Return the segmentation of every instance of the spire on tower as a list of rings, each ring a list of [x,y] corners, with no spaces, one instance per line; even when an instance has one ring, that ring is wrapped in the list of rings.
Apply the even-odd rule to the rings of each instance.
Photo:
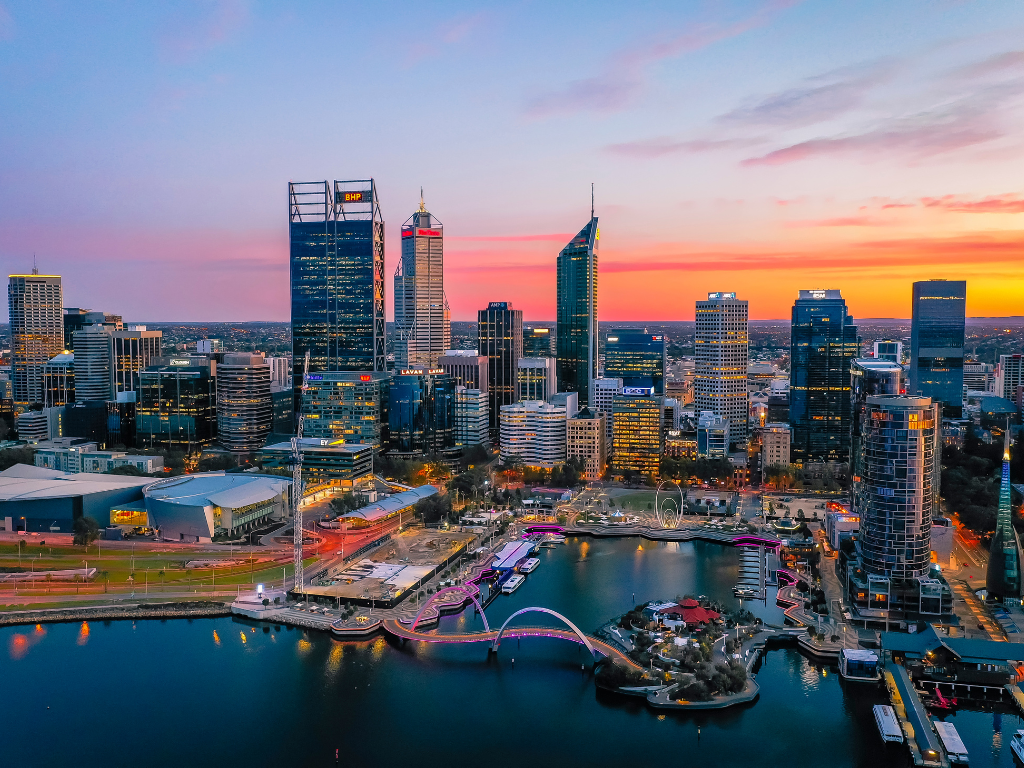
[[[39,273],[38,269],[37,264],[36,254],[34,252],[33,257],[33,263],[32,274],[34,275],[38,275]]]
[[[592,196],[591,215],[591,219],[595,218],[594,217],[594,184],[592,181]]]
[[[424,204],[423,187],[421,185],[421,191],[419,208],[419,212],[427,212]]]

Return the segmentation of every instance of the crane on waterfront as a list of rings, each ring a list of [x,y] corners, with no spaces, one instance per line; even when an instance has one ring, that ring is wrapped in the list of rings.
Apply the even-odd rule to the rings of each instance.
[[[296,434],[291,440],[293,471],[292,500],[293,512],[294,578],[293,590],[299,595],[302,591],[304,586],[303,579],[303,525],[301,507],[303,492],[303,483],[301,474],[302,466],[302,455],[300,442],[303,436],[303,428],[304,416],[302,407],[307,386],[307,380],[309,372],[310,353],[307,349],[305,355],[303,369]]]

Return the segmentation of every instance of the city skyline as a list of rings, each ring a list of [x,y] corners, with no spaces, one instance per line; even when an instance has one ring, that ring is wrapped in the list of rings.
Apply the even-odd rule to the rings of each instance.
[[[13,272],[28,272],[36,254],[41,271],[65,276],[68,304],[116,306],[136,321],[287,320],[288,232],[278,213],[284,182],[324,178],[377,178],[386,230],[386,270],[399,263],[401,222],[416,205],[421,185],[447,225],[446,279],[453,320],[465,321],[490,300],[511,300],[529,320],[555,320],[555,258],[587,209],[592,181],[603,232],[601,321],[692,320],[694,301],[721,285],[751,298],[751,320],[783,319],[798,288],[841,289],[856,318],[910,317],[911,282],[935,277],[969,281],[968,316],[995,317],[1019,314],[1022,192],[1016,167],[1024,151],[1013,135],[1024,95],[1019,75],[1024,9],[1017,5],[904,3],[885,8],[886,28],[879,32],[863,8],[781,1],[651,9],[640,17],[613,6],[583,17],[561,8],[447,6],[433,15],[427,29],[392,26],[367,9],[288,10],[236,2],[145,8],[125,18],[112,9],[81,7],[63,13],[26,3],[5,2],[0,13],[0,63],[8,108],[0,137],[9,150],[0,161],[0,256]],[[288,77],[293,65],[318,69],[324,41],[344,27],[354,30],[347,55],[375,62],[366,81],[312,107],[311,86]],[[436,82],[443,97],[420,102],[421,119],[407,120],[406,82],[421,76]],[[572,29],[592,43],[572,57],[554,43]],[[302,124],[310,120],[334,127],[316,141],[303,140]],[[60,218],[48,215],[54,189],[67,189]],[[415,169],[402,147],[417,151]],[[348,141],[362,147],[354,163]],[[379,119],[352,120],[360,110]]]

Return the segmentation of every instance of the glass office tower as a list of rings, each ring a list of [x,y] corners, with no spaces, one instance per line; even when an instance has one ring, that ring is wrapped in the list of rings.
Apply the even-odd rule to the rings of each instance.
[[[557,320],[556,333],[558,390],[562,392],[578,392],[580,406],[591,405],[591,383],[597,376],[598,357],[597,284],[597,247],[599,238],[598,219],[592,214],[591,220],[560,252],[557,259]]]
[[[489,427],[493,435],[497,435],[500,425],[500,406],[514,404],[518,399],[518,364],[522,355],[522,310],[514,310],[510,302],[490,302],[488,308],[478,312],[478,354],[487,358]]]
[[[636,387],[653,388],[655,395],[663,395],[666,354],[666,342],[664,334],[652,334],[646,328],[640,329],[623,328],[608,332],[606,336],[605,345],[604,376],[610,378],[622,378],[624,387]]]
[[[801,290],[792,310],[791,339],[790,423],[793,428],[792,463],[801,465],[811,462],[845,462],[849,460],[851,434],[850,363],[858,356],[859,344],[854,318],[849,313],[839,290]]]
[[[931,280],[915,282],[913,288],[910,373],[908,393],[932,398],[942,403],[944,414],[958,418],[962,413],[963,391],[963,370],[966,300],[966,281]]]
[[[150,367],[140,372],[139,398],[136,411],[136,442],[138,448],[178,451],[191,454],[212,444],[217,435],[217,394],[216,365],[208,357],[198,356],[152,358]]]
[[[870,358],[858,358],[851,361],[851,407],[852,411],[851,434],[850,473],[852,480],[852,508],[855,513],[860,514],[862,501],[864,452],[863,433],[869,414],[867,404],[868,397],[879,395],[901,395],[903,390],[903,367],[897,363],[882,359]]]
[[[389,421],[389,454],[393,457],[436,457],[449,458],[457,455],[455,410],[456,386],[454,379],[440,369],[406,369],[401,371],[390,381],[388,417]]]
[[[384,276],[384,224],[381,217],[374,179],[351,181],[289,183],[291,314],[293,341],[293,380],[295,392],[299,398],[305,352],[310,351],[310,372],[341,371],[386,371],[385,353]]]
[[[450,346],[450,312],[444,289],[443,274],[443,224],[427,211],[421,197],[419,210],[410,217],[401,228],[401,259],[394,276],[395,337],[394,341],[395,369],[415,367],[434,368],[438,366],[438,359]]]
[[[554,336],[550,328],[540,326],[524,327],[523,336],[523,351],[525,357],[555,357]]]
[[[744,448],[748,433],[748,365],[749,349],[748,326],[748,301],[736,299],[736,292],[711,292],[706,301],[697,301],[695,307],[695,338],[694,403],[697,413],[708,411],[730,421],[729,440]]]

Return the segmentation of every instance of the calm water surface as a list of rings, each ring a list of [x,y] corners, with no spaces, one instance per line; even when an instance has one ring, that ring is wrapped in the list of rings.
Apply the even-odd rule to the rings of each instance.
[[[0,701],[5,735],[0,751],[1,766],[332,766],[338,749],[344,766],[648,766],[906,766],[906,748],[882,746],[870,708],[886,700],[879,688],[842,683],[835,669],[812,663],[794,650],[771,651],[758,674],[761,696],[755,704],[714,714],[660,714],[637,701],[595,690],[591,673],[581,671],[585,650],[554,639],[506,640],[499,655],[488,658],[485,646],[400,645],[380,637],[361,643],[340,643],[323,634],[220,619],[46,625],[0,630]],[[579,539],[541,554],[541,564],[514,595],[499,597],[486,611],[493,626],[520,608],[537,605],[563,613],[586,632],[627,609],[632,602],[693,593],[730,601],[737,568],[737,551],[715,545]],[[1014,765],[1008,739],[1021,724],[1017,715],[963,711],[952,718],[968,748],[973,768]],[[471,610],[443,620],[444,629],[483,628]],[[777,607],[754,608],[767,621],[782,621]],[[553,623],[538,613],[523,623]]]

